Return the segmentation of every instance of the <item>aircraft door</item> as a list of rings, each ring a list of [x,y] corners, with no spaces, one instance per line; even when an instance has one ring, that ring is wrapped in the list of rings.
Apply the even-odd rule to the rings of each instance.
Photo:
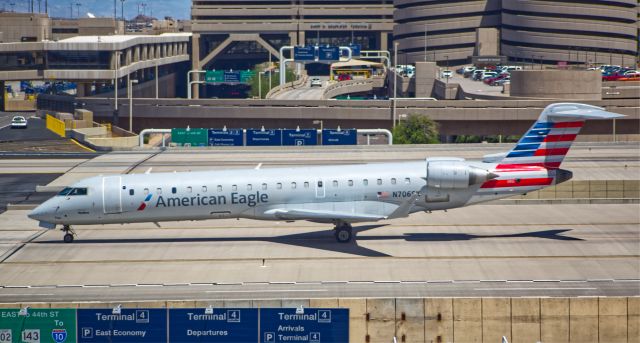
[[[325,185],[323,180],[322,179],[318,179],[316,182],[316,198],[324,198],[325,196]]]
[[[103,183],[102,187],[103,193],[103,210],[105,214],[122,213],[122,183],[121,176],[111,176],[109,177],[103,177]]]

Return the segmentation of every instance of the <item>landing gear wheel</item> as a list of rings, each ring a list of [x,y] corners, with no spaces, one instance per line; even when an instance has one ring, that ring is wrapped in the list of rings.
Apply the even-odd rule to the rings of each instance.
[[[352,227],[348,224],[342,224],[344,225],[337,226],[334,233],[336,240],[340,243],[347,243],[351,241],[352,239]]]
[[[66,243],[72,243],[74,240],[75,233],[71,228],[69,225],[64,225],[62,229],[61,229],[65,234],[63,238],[63,241]]]
[[[65,243],[72,243],[74,239],[74,236],[72,234],[68,233],[66,234],[65,234],[63,239]]]

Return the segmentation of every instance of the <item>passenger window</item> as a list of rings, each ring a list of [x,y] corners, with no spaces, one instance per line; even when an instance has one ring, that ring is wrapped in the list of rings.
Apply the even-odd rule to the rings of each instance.
[[[363,185],[366,186],[368,186],[368,179],[364,179],[363,181]]]
[[[294,189],[298,188],[297,187],[297,183],[296,182],[292,182],[291,184],[291,188]]]
[[[177,192],[177,188],[176,187],[172,187],[172,194],[176,194]]]
[[[157,188],[157,194],[160,195],[162,194],[162,188]]]
[[[263,183],[262,186],[262,190],[267,190],[268,187],[266,183]]]
[[[134,189],[130,189],[129,192],[130,196],[133,196],[134,194]]]
[[[309,182],[304,182],[304,188],[309,188]]]
[[[190,193],[192,193],[193,189],[191,186],[188,186],[187,188],[187,192]]]
[[[202,192],[205,193],[207,192],[207,186],[202,186]]]
[[[391,179],[391,184],[394,185],[396,184],[396,179],[394,178]]]
[[[282,183],[278,183],[277,182],[276,187],[278,190],[282,189]]]
[[[348,186],[351,187],[355,184],[354,183],[353,180],[348,180]]]
[[[247,191],[251,191],[252,189],[252,185],[251,184],[247,184]]]
[[[410,184],[411,182],[410,178],[405,178],[405,184]]]
[[[222,192],[223,189],[221,185],[218,185],[217,187],[217,191],[220,192]]]
[[[382,185],[382,179],[377,179],[377,183],[378,185]]]
[[[337,180],[333,180],[333,187],[338,187],[338,181]]]
[[[237,191],[237,185],[232,185],[232,191],[235,191],[233,192]]]
[[[323,186],[323,182],[322,181],[318,181],[317,183],[317,187],[320,188],[324,187]]]

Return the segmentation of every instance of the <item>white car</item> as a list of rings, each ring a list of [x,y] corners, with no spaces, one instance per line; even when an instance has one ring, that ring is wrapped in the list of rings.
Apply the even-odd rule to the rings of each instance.
[[[26,129],[28,125],[26,120],[25,117],[21,116],[14,116],[12,119],[11,124],[11,128],[14,129],[14,128],[17,129],[19,128]]]
[[[453,76],[453,72],[450,70],[446,70],[442,71],[442,77],[445,78],[449,78]]]
[[[315,78],[311,80],[310,87],[316,87],[314,86],[322,87],[322,81],[320,79],[316,78]]]

